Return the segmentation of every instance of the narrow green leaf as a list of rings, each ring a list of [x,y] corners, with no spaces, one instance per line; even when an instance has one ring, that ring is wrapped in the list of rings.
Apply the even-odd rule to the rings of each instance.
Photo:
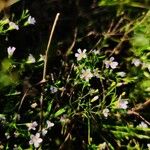
[[[54,114],[54,117],[57,117],[64,113],[66,110],[63,108],[59,110]]]

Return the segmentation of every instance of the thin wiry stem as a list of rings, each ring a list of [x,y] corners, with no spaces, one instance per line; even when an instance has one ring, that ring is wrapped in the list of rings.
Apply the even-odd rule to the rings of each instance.
[[[48,59],[48,55],[50,47],[51,42],[53,35],[56,25],[57,22],[59,17],[60,13],[57,13],[52,27],[52,30],[51,30],[48,42],[46,51],[45,52],[44,66],[43,73],[43,77],[41,82],[45,82],[46,81],[45,77],[46,78],[47,64]],[[43,106],[44,94],[42,90],[40,100],[41,113],[40,116],[40,126],[39,130],[42,130],[42,126],[43,116]]]
[[[51,32],[50,34],[48,43],[47,48],[45,52],[44,66],[43,75],[43,80],[45,80],[46,74],[47,62],[48,58],[48,54],[51,42],[53,35],[56,25],[57,22],[60,14],[61,13],[57,13],[57,14],[54,21]]]
[[[20,104],[18,108],[18,113],[20,109],[23,103],[23,102],[29,91],[29,87],[25,92],[21,100]]]

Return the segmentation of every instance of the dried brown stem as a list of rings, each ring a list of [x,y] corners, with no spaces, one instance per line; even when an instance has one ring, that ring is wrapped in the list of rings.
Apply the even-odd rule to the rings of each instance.
[[[55,28],[60,14],[58,13],[57,13],[53,24],[52,29],[50,33],[49,40],[48,41],[47,48],[45,52],[44,67],[43,72],[43,76],[42,81],[39,82],[45,82],[46,81],[45,77],[46,78],[47,65],[48,59],[48,55],[52,39]],[[44,95],[43,90],[42,90],[40,98],[40,105],[41,109],[40,120],[40,125],[39,130],[42,130],[42,126],[43,116],[43,105]]]
[[[150,122],[148,121],[138,113],[141,111],[142,111],[150,106],[150,100],[148,100],[142,104],[139,104],[135,106],[135,107],[130,110],[128,110],[127,114],[132,115],[134,115],[138,117],[142,120],[147,124],[150,126]]]
[[[43,79],[41,80],[45,80],[46,75],[46,71],[48,58],[48,54],[51,42],[53,35],[56,25],[57,22],[60,14],[58,12],[57,14],[54,21],[51,32],[50,34],[48,43],[47,48],[45,52],[44,66],[43,75]]]

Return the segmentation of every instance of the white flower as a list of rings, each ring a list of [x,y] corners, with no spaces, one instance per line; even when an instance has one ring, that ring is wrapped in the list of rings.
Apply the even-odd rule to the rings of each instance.
[[[41,54],[40,53],[40,57],[38,61],[44,61],[45,60],[45,56]]]
[[[36,133],[36,135],[32,135],[31,134],[29,143],[30,145],[34,144],[34,147],[37,148],[38,148],[41,142],[43,141],[41,137],[40,139],[40,133]]]
[[[50,90],[52,94],[57,92],[58,90],[58,88],[54,86],[52,86],[51,85]]]
[[[29,54],[26,64],[27,63],[31,64],[29,63],[35,63],[36,62],[35,59],[32,54]]]
[[[93,75],[90,70],[91,69],[85,69],[87,70],[82,70],[82,74],[80,76],[81,78],[87,80],[85,81],[89,81],[89,78],[90,80],[93,76]]]
[[[42,131],[42,135],[44,136],[48,133],[47,129],[43,128]]]
[[[147,144],[148,150],[150,150],[150,143]]]
[[[100,54],[99,50],[93,50],[92,52],[96,55]]]
[[[30,16],[29,16],[27,21],[29,25],[30,24],[33,24],[33,26],[36,22],[35,18]]]
[[[10,29],[14,29],[19,30],[19,26],[17,25],[13,22],[9,22],[9,25]]]
[[[96,96],[93,97],[95,98],[92,98],[91,102],[97,101],[96,100],[100,97],[98,95]]]
[[[36,108],[37,104],[38,103],[33,103],[32,105],[31,103],[31,108]]]
[[[127,109],[128,107],[128,101],[125,99],[119,99],[118,106],[118,108],[123,109]]]
[[[6,132],[5,135],[8,140],[10,138],[10,134]]]
[[[19,150],[19,148],[15,143],[13,150]]]
[[[104,108],[102,112],[104,116],[105,117],[107,118],[109,114],[109,109],[105,108],[105,110]]]
[[[86,53],[86,49],[85,48],[82,52],[81,49],[76,50],[79,52],[77,53],[75,53],[75,57],[77,57],[77,61],[81,61],[80,60],[87,57]]]
[[[117,75],[121,77],[125,77],[126,75],[126,73],[122,71],[123,72],[118,72]]]
[[[7,49],[8,57],[11,57],[16,49],[15,47],[8,47]]]
[[[46,121],[47,125],[47,129],[53,127],[54,125],[54,123],[53,123],[48,120]]]
[[[112,67],[110,68],[114,69],[118,66],[118,62],[114,61],[114,57],[111,57],[109,60],[105,61],[104,62],[106,66],[106,68]]]
[[[138,127],[143,128],[148,128],[148,125],[142,121],[138,126]]]
[[[36,121],[35,121],[31,123],[28,123],[26,124],[28,128],[28,130],[36,130],[36,128],[38,125]]]
[[[131,63],[132,64],[134,64],[137,68],[141,63],[142,62],[138,59],[136,59],[134,58]]]

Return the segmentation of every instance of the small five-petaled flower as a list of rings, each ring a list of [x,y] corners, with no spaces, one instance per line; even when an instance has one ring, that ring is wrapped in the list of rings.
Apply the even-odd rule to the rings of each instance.
[[[36,130],[36,128],[38,125],[36,121],[35,121],[31,123],[28,123],[26,124],[28,128],[28,130]]]
[[[118,62],[114,61],[114,57],[112,57],[108,60],[105,60],[104,63],[106,67],[106,68],[110,68],[114,69],[118,66]]]
[[[33,144],[35,148],[38,148],[40,144],[40,142],[41,144],[43,140],[42,139],[41,137],[40,139],[40,133],[36,133],[35,135],[31,135],[30,138],[29,144],[32,145]]]
[[[128,107],[128,101],[125,99],[119,99],[118,106],[118,108],[123,109],[127,109]]]
[[[87,70],[82,70],[82,74],[80,76],[81,78],[87,80],[85,81],[89,81],[89,78],[90,80],[93,76],[93,74],[92,74],[90,69],[85,69]]]
[[[87,57],[86,53],[86,49],[85,48],[82,52],[81,49],[76,50],[79,52],[77,53],[75,53],[75,58],[76,56],[78,62],[79,61],[82,59]]]

